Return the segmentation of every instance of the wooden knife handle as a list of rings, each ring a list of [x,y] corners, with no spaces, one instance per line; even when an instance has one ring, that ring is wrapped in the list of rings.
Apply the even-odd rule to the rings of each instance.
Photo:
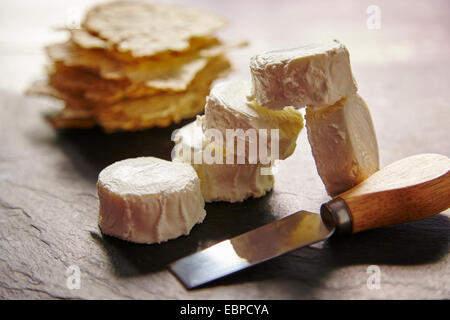
[[[375,228],[419,220],[440,213],[450,207],[450,159],[444,155],[434,154],[421,154],[402,159],[387,166],[377,172],[361,183],[349,190],[339,195],[334,199],[322,205],[321,210],[322,218],[326,224],[334,224],[337,233],[354,233]]]

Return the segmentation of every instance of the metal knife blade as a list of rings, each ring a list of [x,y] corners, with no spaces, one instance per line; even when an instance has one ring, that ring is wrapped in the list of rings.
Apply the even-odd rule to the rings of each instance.
[[[190,289],[207,283],[294,250],[326,239],[333,234],[334,228],[324,224],[319,214],[304,211],[300,211],[230,239],[221,242],[206,249],[176,261],[169,265],[169,269],[181,282],[186,288]]]
[[[334,234],[351,234],[366,230],[424,219],[450,208],[450,159],[444,155],[434,154],[421,154],[399,160],[381,169],[359,184],[322,205],[320,210],[321,215],[303,211],[298,212],[231,239],[224,241],[204,250],[174,262],[168,268],[187,288],[193,288],[278,256],[285,253],[323,240]]]

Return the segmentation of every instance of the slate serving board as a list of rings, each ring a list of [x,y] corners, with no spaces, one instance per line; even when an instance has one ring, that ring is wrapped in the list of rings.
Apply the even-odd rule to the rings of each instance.
[[[168,128],[129,133],[104,134],[99,129],[55,132],[46,122],[42,115],[55,103],[47,99],[25,97],[20,90],[2,85],[0,102],[0,299],[68,298],[97,299],[111,298],[138,299],[289,299],[316,298],[322,299],[409,298],[450,298],[450,257],[449,252],[450,210],[422,221],[362,233],[347,238],[335,239],[296,251],[194,291],[186,291],[166,269],[168,263],[220,241],[302,209],[318,212],[321,203],[329,199],[317,174],[304,131],[300,135],[295,155],[279,164],[274,190],[265,197],[237,204],[215,203],[206,205],[207,216],[204,222],[193,229],[190,235],[158,245],[137,245],[102,235],[97,225],[98,205],[96,182],[99,171],[115,161],[131,157],[150,155],[168,159],[173,145],[170,139],[173,130],[189,121]],[[372,110],[383,165],[416,153],[432,152],[450,155],[449,63],[444,55],[434,55],[435,59],[395,61],[387,57],[387,61],[365,63],[356,49],[356,62],[353,67],[360,91]],[[262,42],[270,37],[261,30],[254,34],[255,44],[231,56],[239,70],[233,77],[243,79],[249,76],[246,66],[249,56],[267,45]],[[439,18],[428,25],[404,18],[404,24],[412,28],[411,39],[421,40],[446,23],[448,17],[439,15],[437,7],[432,13]],[[230,34],[241,28],[237,22],[245,13],[215,3],[211,9],[232,16]],[[381,272],[380,290],[370,290],[367,285],[369,265],[377,265]],[[80,289],[70,290],[67,285],[68,266],[77,265],[80,271]],[[317,13],[310,4],[278,4],[290,22],[289,9]],[[284,25],[273,23],[271,46],[295,42],[275,37]],[[395,36],[389,39],[367,33],[381,46],[394,44]],[[417,5],[413,17],[430,14]],[[390,11],[401,13],[400,8],[385,9],[388,29]],[[326,16],[321,20],[308,19],[294,23],[305,24],[326,20]],[[247,30],[255,31],[255,21],[239,20],[249,24]],[[13,58],[3,53],[4,65]],[[398,27],[384,33],[396,31],[401,35],[404,30]]]

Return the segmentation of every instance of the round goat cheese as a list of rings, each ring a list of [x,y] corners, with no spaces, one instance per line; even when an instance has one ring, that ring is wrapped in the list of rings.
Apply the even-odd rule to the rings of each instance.
[[[201,188],[203,196],[206,202],[220,201],[233,202],[240,202],[250,197],[258,198],[264,195],[273,188],[274,181],[274,177],[271,172],[271,164],[265,165],[260,163],[252,164],[247,163],[239,164],[235,163],[229,164],[226,163],[226,150],[212,142],[205,140],[202,128],[202,123],[205,116],[198,117],[196,121],[186,125],[177,131],[174,139],[176,143],[172,157],[174,162],[183,162],[190,163],[196,171],[201,181]],[[212,160],[220,160],[218,161],[207,161],[206,154],[211,156]],[[219,151],[221,155],[220,158],[212,159]]]
[[[308,137],[318,172],[329,194],[336,195],[349,189],[363,181],[379,169],[379,156],[377,140],[370,112],[365,102],[358,94],[354,94],[329,107],[318,109],[307,107],[306,112],[306,124]]]
[[[205,216],[204,203],[200,188],[200,181],[195,171],[188,163],[176,163],[152,157],[140,157],[119,161],[107,167],[100,172],[97,185],[100,205],[99,210],[99,225],[102,233],[126,240],[138,243],[159,243],[188,234],[194,225],[202,222]]]
[[[349,53],[346,47],[340,41],[335,40],[327,43],[310,44],[295,48],[272,51],[256,55],[251,58],[250,65],[253,86],[252,95],[260,105],[271,109],[278,110],[288,106],[299,108],[307,106],[323,107],[332,105],[342,98],[354,94],[358,89],[352,73],[350,62]]]
[[[227,138],[227,133],[236,133],[235,146],[236,151],[238,140],[244,141],[245,145],[245,159],[250,157],[249,146],[252,142],[257,146],[265,145],[267,149],[263,150],[265,155],[271,155],[273,150],[278,152],[278,157],[273,157],[282,160],[287,158],[294,152],[299,132],[303,129],[303,118],[300,112],[291,107],[287,107],[282,110],[272,110],[262,107],[254,100],[249,100],[248,97],[251,92],[251,84],[249,81],[235,80],[220,83],[213,87],[207,99],[205,110],[205,117],[203,125],[204,130],[211,129],[215,129],[220,130],[224,138]],[[245,134],[238,134],[238,130],[243,130]],[[233,144],[233,140],[227,147],[229,152],[231,151],[229,146]],[[251,142],[245,144],[245,139]],[[277,145],[272,145],[273,140]]]

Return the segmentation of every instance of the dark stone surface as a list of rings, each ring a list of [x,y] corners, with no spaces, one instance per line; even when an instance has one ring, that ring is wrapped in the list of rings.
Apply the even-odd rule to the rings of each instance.
[[[277,172],[275,189],[265,197],[236,204],[218,203],[208,204],[206,220],[192,230],[191,234],[159,245],[141,245],[129,243],[101,234],[97,226],[98,202],[95,184],[99,170],[115,161],[134,156],[151,155],[169,159],[172,145],[170,134],[175,127],[131,133],[104,134],[99,130],[54,132],[41,117],[52,101],[26,97],[1,91],[2,99],[0,177],[0,298],[148,298],[152,299],[179,298],[236,298],[287,299],[312,298],[449,298],[449,259],[448,250],[450,225],[448,212],[419,222],[366,232],[345,238],[333,238],[327,242],[299,250],[247,270],[194,291],[186,291],[166,269],[168,263],[224,239],[237,235],[300,209],[317,211],[321,203],[328,198],[316,173],[304,132],[300,137],[298,150],[293,157],[281,163]],[[381,290],[369,290],[365,284],[369,276],[366,272],[368,265],[378,265],[381,270]],[[79,266],[81,273],[81,289],[68,290],[66,283],[68,277],[67,268],[71,265]]]
[[[97,227],[98,207],[96,181],[99,171],[115,161],[130,157],[150,155],[169,159],[172,144],[169,138],[174,127],[133,133],[104,134],[98,130],[56,132],[43,120],[43,113],[53,108],[51,100],[23,97],[22,92],[43,67],[45,61],[41,49],[54,33],[50,27],[67,22],[67,9],[78,2],[41,1],[37,4],[27,3],[28,10],[23,10],[21,2],[5,2],[0,5],[5,14],[0,21],[0,68],[2,72],[0,79],[0,299],[111,298],[136,299],[294,299],[310,298],[331,299],[380,299],[450,298],[450,257],[449,253],[450,211],[421,221],[362,233],[346,238],[337,238],[321,244],[295,251],[194,291],[186,291],[166,269],[168,263],[210,245],[302,209],[317,212],[321,203],[329,199],[317,174],[304,131],[300,136],[297,150],[292,157],[280,163],[274,190],[265,197],[236,204],[216,203],[207,205],[207,216],[204,222],[193,229],[190,235],[158,245],[138,245],[103,236]],[[338,38],[348,46],[359,91],[370,106],[379,142],[381,159],[383,165],[413,154],[431,152],[450,155],[449,123],[450,113],[448,38],[449,4],[448,0],[412,1],[406,4],[382,0],[376,1],[381,10],[381,30],[368,30],[366,24],[368,3],[361,1],[318,2],[290,1],[219,1],[179,0],[223,15],[231,21],[222,35],[226,39],[249,39],[250,47],[229,53],[237,69],[231,77],[249,80],[248,60],[253,54],[267,49],[296,46],[301,43]],[[379,290],[369,290],[366,284],[369,265],[378,265],[381,271],[381,286]],[[77,264],[81,273],[80,290],[69,290],[67,267]]]

